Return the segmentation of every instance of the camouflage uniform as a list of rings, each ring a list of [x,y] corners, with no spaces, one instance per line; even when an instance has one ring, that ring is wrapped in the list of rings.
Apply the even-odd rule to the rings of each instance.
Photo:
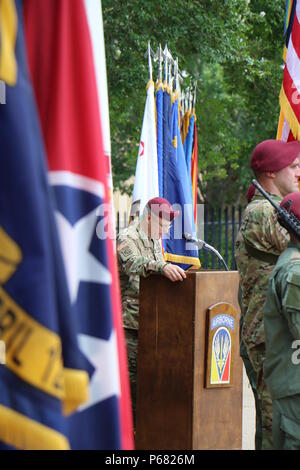
[[[243,316],[241,338],[246,347],[247,353],[256,376],[256,388],[261,412],[262,428],[262,449],[272,448],[272,401],[263,379],[263,363],[265,356],[265,346],[263,316],[263,309],[267,291],[268,280],[279,255],[285,248],[289,240],[289,236],[286,230],[278,223],[276,214],[270,203],[259,194],[256,194],[248,205],[244,213],[241,228],[236,241],[236,261],[240,277],[240,283],[242,291],[242,308]],[[279,205],[281,197],[270,195],[275,202]]]
[[[242,295],[241,286],[239,286],[238,298],[241,311],[240,321],[239,328],[240,352],[240,356],[242,359],[249,382],[253,393],[255,402],[256,418],[255,444],[255,450],[261,450],[262,444],[262,427],[260,406],[257,393],[256,386],[256,375],[254,370],[249,359],[246,347],[241,337],[241,334],[243,322],[243,316]]]
[[[275,449],[300,450],[300,388],[299,363],[299,354],[295,349],[299,349],[299,345],[293,345],[295,340],[300,340],[300,244],[289,243],[288,247],[281,255],[270,277],[266,302],[264,310],[264,323],[266,343],[266,357],[264,363],[264,378],[270,391],[273,401],[273,436]],[[292,354],[296,354],[296,361],[292,359]]]
[[[152,239],[147,236],[142,229],[140,222],[134,222],[126,229],[119,234],[117,241],[117,246],[119,270],[121,289],[123,317],[127,347],[133,411],[135,420],[136,393],[137,373],[138,324],[139,306],[139,276],[146,277],[152,273],[161,273],[166,263],[162,254],[161,241]]]

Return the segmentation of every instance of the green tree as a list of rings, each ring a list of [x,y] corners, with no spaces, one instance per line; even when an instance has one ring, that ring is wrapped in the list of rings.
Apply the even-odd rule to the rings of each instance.
[[[272,0],[199,0],[190,2],[147,0],[102,0],[108,77],[114,185],[126,191],[131,191],[124,183],[134,173],[146,94],[145,87],[148,80],[148,63],[144,56],[149,39],[153,48],[166,43],[174,56],[178,56],[180,69],[188,72],[187,84],[191,77],[198,79],[198,93],[196,109],[198,134],[198,163],[201,179],[201,191],[205,200],[217,204],[243,202],[245,191],[250,181],[249,159],[256,143],[267,138],[275,138],[279,111],[278,99],[282,78],[282,68],[284,1],[276,2]]]

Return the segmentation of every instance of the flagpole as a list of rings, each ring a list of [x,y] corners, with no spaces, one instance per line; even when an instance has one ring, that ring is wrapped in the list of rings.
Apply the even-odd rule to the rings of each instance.
[[[174,68],[175,84],[175,90],[179,92],[179,85],[178,68],[178,57],[177,57],[174,64]]]
[[[195,80],[194,85],[194,89],[193,104],[193,110],[195,110],[196,100],[197,84],[197,80]]]
[[[162,69],[163,55],[162,51],[161,44],[159,44],[158,53],[158,60],[159,64],[158,71],[158,82],[162,81]]]
[[[171,60],[168,64],[168,83],[170,87],[171,93],[172,95],[172,65]]]
[[[167,45],[166,43],[164,50],[164,59],[165,63],[164,64],[164,83],[166,87],[168,84],[168,50]]]
[[[185,112],[185,95],[184,90],[181,95],[181,100],[182,112],[182,116],[184,116]]]
[[[187,91],[185,94],[185,112],[187,112],[189,108],[188,105],[188,88]]]
[[[150,41],[148,41],[148,59],[149,75],[149,80],[152,81],[152,67],[151,50]]]

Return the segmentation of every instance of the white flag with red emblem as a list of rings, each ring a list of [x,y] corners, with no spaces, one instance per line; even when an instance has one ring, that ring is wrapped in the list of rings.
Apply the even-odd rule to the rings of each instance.
[[[132,205],[142,214],[143,210],[149,199],[159,196],[158,179],[157,147],[156,134],[155,110],[154,89],[154,84],[152,80],[149,80],[147,87],[147,97],[146,101],[142,128],[136,168],[134,185],[132,199]]]

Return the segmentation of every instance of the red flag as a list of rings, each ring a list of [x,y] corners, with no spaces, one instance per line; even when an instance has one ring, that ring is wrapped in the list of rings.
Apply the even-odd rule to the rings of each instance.
[[[112,238],[100,240],[96,237],[97,211],[100,204],[111,202],[108,185],[108,166],[105,160],[103,144],[99,88],[91,27],[93,22],[89,11],[92,1],[74,0],[70,1],[52,0],[24,0],[24,12],[28,57],[46,146],[50,179],[56,197],[58,224],[61,236],[72,306],[81,323],[81,333],[79,337],[79,344],[89,366],[91,389],[91,402],[74,416],[70,426],[72,448],[110,448],[133,449],[133,440],[126,352],[122,326],[121,309],[116,258]],[[104,213],[108,217],[108,224],[112,233],[111,209]],[[88,430],[82,434],[82,425]],[[99,2],[94,0],[96,10]]]
[[[193,200],[194,212],[194,216],[195,224],[197,221],[197,169],[197,158],[198,160],[197,151],[197,133],[196,120],[196,116],[195,114],[194,129],[194,135],[193,152],[191,166],[191,174],[192,184]]]

